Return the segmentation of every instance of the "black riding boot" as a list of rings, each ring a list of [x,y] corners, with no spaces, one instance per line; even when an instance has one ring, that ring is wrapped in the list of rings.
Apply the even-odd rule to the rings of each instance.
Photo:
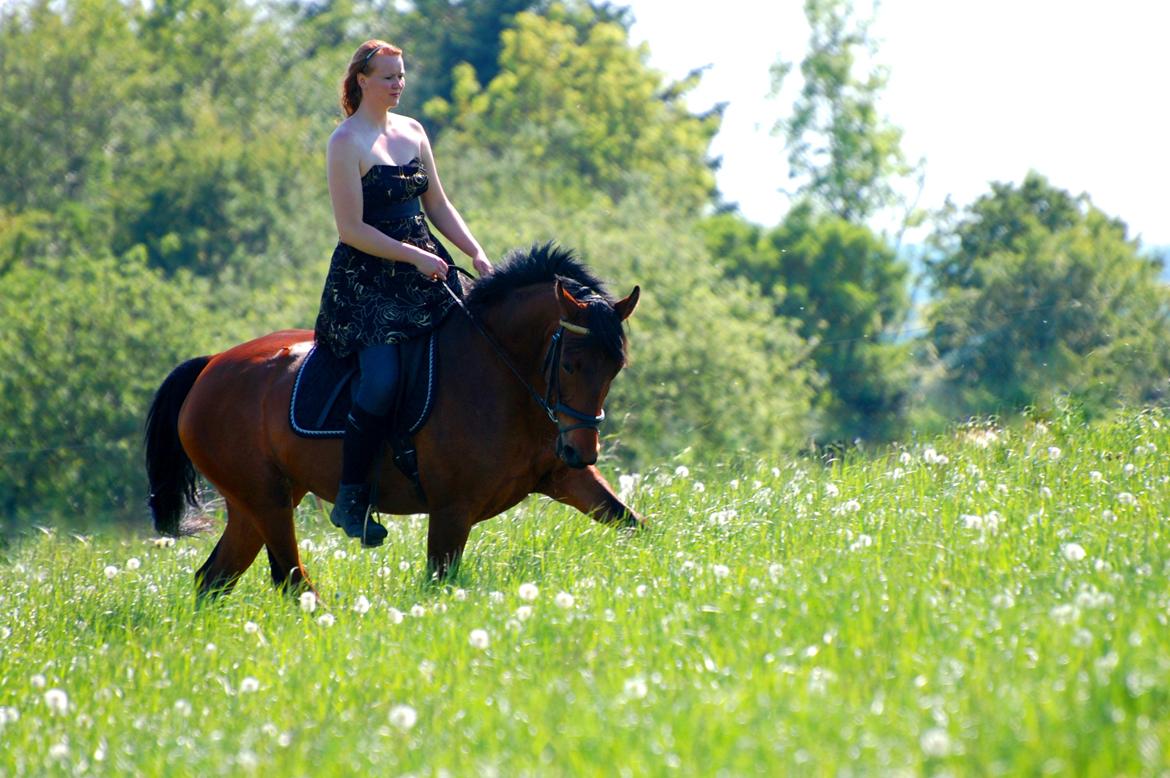
[[[333,524],[343,529],[349,537],[361,538],[363,545],[371,547],[380,545],[388,535],[387,530],[372,517],[370,510],[371,488],[368,478],[371,467],[382,445],[384,437],[384,418],[370,413],[355,404],[347,419],[346,431],[343,443],[343,459],[341,483],[330,518]]]

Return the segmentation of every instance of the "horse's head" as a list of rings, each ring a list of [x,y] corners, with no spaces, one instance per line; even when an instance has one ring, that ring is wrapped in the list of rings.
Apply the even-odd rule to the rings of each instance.
[[[598,426],[604,418],[603,405],[613,379],[626,362],[626,343],[621,323],[633,313],[639,300],[640,290],[636,285],[628,297],[612,303],[603,296],[595,294],[576,296],[557,278],[554,289],[560,316],[544,363],[547,385],[546,402],[557,425],[556,451],[559,458],[571,467],[582,468],[596,463],[599,446]]]

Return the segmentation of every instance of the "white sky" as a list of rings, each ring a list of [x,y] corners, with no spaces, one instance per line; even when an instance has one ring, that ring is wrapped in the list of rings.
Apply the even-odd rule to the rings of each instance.
[[[885,115],[904,131],[903,148],[910,159],[925,158],[926,184],[920,206],[937,208],[948,195],[961,206],[989,191],[990,181],[1020,181],[1031,168],[1074,195],[1085,191],[1100,209],[1125,221],[1146,246],[1170,246],[1170,58],[1170,4],[1159,0],[964,0],[883,0],[872,33],[880,42],[878,60],[891,71],[883,102]],[[791,109],[792,95],[770,100],[769,66],[781,55],[788,61],[800,61],[808,36],[802,0],[624,0],[635,16],[632,39],[649,43],[651,65],[676,80],[696,66],[712,65],[690,100],[694,111],[728,100],[723,128],[711,150],[724,158],[718,182],[727,199],[738,202],[746,218],[768,226],[780,222],[788,203],[776,190],[789,184],[782,140],[768,133],[777,118]]]

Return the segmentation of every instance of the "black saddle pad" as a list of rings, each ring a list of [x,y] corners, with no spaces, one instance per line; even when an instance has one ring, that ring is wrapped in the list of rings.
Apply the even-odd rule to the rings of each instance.
[[[358,371],[357,355],[340,360],[328,349],[314,345],[298,369],[290,405],[290,421],[293,431],[302,437],[319,438],[344,437],[346,418],[352,405]],[[412,435],[425,424],[433,405],[437,380],[436,336],[433,332],[426,336],[412,339],[400,344],[400,372],[388,433]]]

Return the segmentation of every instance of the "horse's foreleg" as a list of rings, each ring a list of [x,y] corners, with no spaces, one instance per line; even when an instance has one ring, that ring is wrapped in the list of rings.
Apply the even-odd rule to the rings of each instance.
[[[251,565],[264,542],[250,518],[241,510],[229,502],[227,524],[223,534],[208,558],[196,574],[197,602],[202,602],[230,592],[244,571]]]
[[[291,595],[296,595],[307,589],[312,590],[312,585],[300,559],[295,532],[292,507],[271,510],[260,524],[260,530],[266,544],[272,579],[278,590]]]
[[[580,469],[560,467],[542,479],[538,485],[536,491],[577,509],[599,522],[632,528],[644,528],[647,522],[640,515],[621,501],[596,467],[591,465]]]
[[[429,580],[443,581],[454,575],[462,557],[472,524],[471,517],[466,511],[446,510],[436,510],[431,513],[428,524],[427,549],[427,575]]]

